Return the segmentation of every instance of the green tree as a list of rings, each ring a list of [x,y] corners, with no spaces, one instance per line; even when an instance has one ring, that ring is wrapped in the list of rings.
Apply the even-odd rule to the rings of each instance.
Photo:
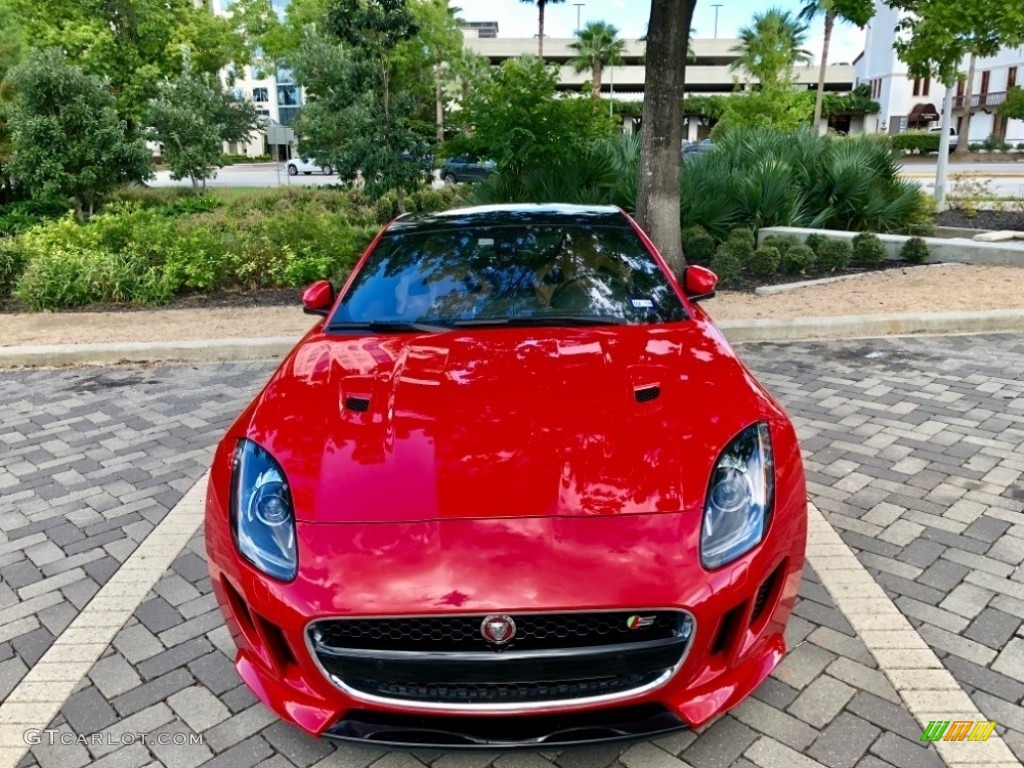
[[[26,49],[26,45],[21,27],[18,23],[15,12],[6,0],[0,0],[0,202],[9,202],[13,197],[14,192],[8,169],[12,152],[10,131],[8,124],[8,114],[13,96],[13,88],[5,79],[8,72],[19,63]]]
[[[1024,46],[1024,4],[997,0],[972,0],[968,3],[957,0],[885,0],[889,6],[909,13],[901,20],[899,28],[903,33],[894,45],[899,56],[907,65],[910,76],[917,78],[935,77],[949,89],[958,81],[963,60],[970,58],[968,84],[965,96],[966,104],[964,138],[957,147],[958,152],[967,152],[970,120],[970,100],[976,59],[994,55],[1002,48]]]
[[[34,52],[8,76],[17,94],[10,118],[13,153],[9,171],[15,180],[26,185],[35,196],[73,198],[79,219],[91,214],[104,196],[123,184],[140,182],[152,175],[152,159],[142,139],[131,133],[118,115],[114,98],[99,78],[89,75],[70,63],[61,51],[51,49]]]
[[[824,88],[832,38],[836,22],[849,22],[863,28],[874,15],[874,0],[806,0],[798,17],[801,22],[809,22],[819,15],[824,15],[824,35],[813,121],[815,128],[819,125],[822,117],[825,92]]]
[[[592,21],[576,34],[578,39],[569,45],[579,55],[570,62],[576,72],[591,70],[592,76],[592,95],[598,99],[601,93],[603,69],[606,65],[622,64],[623,60],[622,56],[626,45],[625,41],[618,37],[619,30],[613,25],[602,21]]]
[[[540,168],[597,140],[613,135],[613,123],[603,109],[590,98],[559,97],[557,93],[558,73],[552,68],[547,68],[541,60],[531,56],[504,62],[491,77],[470,91],[463,103],[459,115],[463,123],[463,134],[447,144],[446,155],[464,154],[493,160],[501,173],[515,177],[531,169]]]
[[[792,68],[797,64],[810,61],[811,56],[804,48],[808,28],[789,12],[774,8],[754,15],[752,24],[741,28],[739,35],[739,44],[732,49],[738,56],[731,66],[733,70],[743,69],[766,89],[775,85],[792,83]]]
[[[716,136],[735,127],[771,127],[781,131],[793,131],[809,124],[814,108],[814,97],[810,91],[799,91],[789,88],[770,87],[746,93],[737,93],[726,100],[724,112],[715,129]]]
[[[679,274],[686,264],[682,245],[680,203],[680,150],[683,128],[683,102],[688,42],[696,0],[652,0],[648,28],[645,97],[643,105],[643,121],[641,163],[637,192],[637,210],[638,220],[672,268]]]
[[[417,36],[419,26],[407,0],[331,0],[325,26],[326,34],[308,31],[299,51],[289,59],[298,80],[305,86],[309,101],[300,114],[297,126],[302,152],[334,167],[342,178],[352,181],[362,177],[371,196],[395,189],[400,209],[404,211],[404,196],[428,179],[428,172],[416,159],[422,154],[431,131],[425,118],[433,102],[433,74],[429,66],[416,68],[414,62],[430,60]]]
[[[148,119],[149,124],[154,130],[154,139],[160,143],[174,179],[190,178],[194,189],[205,188],[206,182],[222,164],[223,142],[239,142],[247,140],[259,125],[254,105],[225,90],[215,76],[194,71],[187,60],[183,73],[173,80],[165,80],[159,85],[157,97],[151,102]]]
[[[564,3],[566,0],[520,0],[522,2],[537,6],[538,10],[538,57],[543,59],[543,50],[545,34],[545,13],[547,5],[554,4]]]
[[[1024,89],[1018,86],[1012,89],[1008,92],[1006,100],[999,108],[999,112],[1001,116],[1013,119],[1024,120]]]
[[[235,20],[213,15],[205,4],[198,5],[192,0],[10,0],[27,37],[38,48],[61,48],[70,62],[107,82],[116,99],[120,115],[135,126],[143,120],[158,82],[181,73],[183,46],[189,50],[196,70],[213,73],[232,63],[243,65],[249,61],[251,45]],[[269,6],[270,0],[259,0]],[[257,0],[238,0],[242,3]]]

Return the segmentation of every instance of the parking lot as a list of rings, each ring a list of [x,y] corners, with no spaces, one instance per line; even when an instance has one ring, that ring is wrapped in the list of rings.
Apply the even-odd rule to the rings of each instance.
[[[751,369],[783,402],[798,425],[805,454],[810,498],[903,616],[1020,761],[1024,759],[1024,347],[1020,337],[991,335],[743,345],[739,350]],[[617,766],[632,768],[798,768],[820,764],[834,768],[927,768],[946,764],[936,750],[921,743],[922,727],[810,566],[788,632],[792,652],[750,700],[700,733],[686,732],[634,745],[533,753],[393,754],[313,740],[274,718],[241,683],[231,663],[232,645],[210,590],[201,530],[170,520],[183,545],[148,594],[124,598],[125,623],[66,700],[54,703],[55,719],[34,725],[72,734],[110,734],[96,745],[39,743],[24,752],[11,740],[28,724],[1,716],[0,768],[11,766],[130,768],[148,765],[288,768],[292,766],[481,768]],[[204,473],[215,441],[274,369],[270,362],[16,371],[0,375],[0,701],[21,688],[23,701],[33,701],[21,682],[101,589],[148,540]],[[202,734],[201,744],[126,738],[125,734]],[[955,744],[969,763],[994,764],[970,757],[975,744]]]

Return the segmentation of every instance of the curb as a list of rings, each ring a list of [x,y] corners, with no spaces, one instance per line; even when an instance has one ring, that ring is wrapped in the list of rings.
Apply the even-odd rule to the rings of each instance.
[[[800,341],[923,334],[963,334],[1024,332],[1024,310],[998,310],[983,312],[924,313],[897,315],[820,317],[721,321],[717,324],[731,343]],[[0,347],[0,368],[175,362],[223,362],[280,359],[292,349],[302,336],[258,339],[229,339],[194,341],[119,343]]]
[[[772,295],[789,292],[803,288],[849,281],[866,277],[874,276],[876,272],[864,272],[851,274],[815,279],[789,283],[757,287],[753,292],[757,295]],[[914,269],[934,267],[965,266],[960,262],[944,262],[909,266],[904,269]]]
[[[926,334],[970,334],[1024,331],[1024,310],[997,310],[982,312],[960,312],[922,313],[895,315],[822,317],[724,321],[717,323],[730,343],[751,342],[769,342]]]

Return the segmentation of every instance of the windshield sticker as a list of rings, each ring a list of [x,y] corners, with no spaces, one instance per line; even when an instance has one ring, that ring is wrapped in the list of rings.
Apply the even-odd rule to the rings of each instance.
[[[631,301],[633,308],[638,309],[653,309],[655,305],[654,301],[649,298],[632,298]]]

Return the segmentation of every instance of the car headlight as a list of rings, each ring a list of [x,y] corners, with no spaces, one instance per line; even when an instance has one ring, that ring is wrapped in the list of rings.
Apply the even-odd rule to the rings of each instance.
[[[710,569],[722,567],[750,551],[762,541],[774,501],[774,466],[769,426],[763,422],[749,427],[734,438],[721,454],[712,473],[705,504],[701,535],[700,555],[703,568]]]
[[[287,480],[281,467],[265,449],[250,440],[240,440],[234,453],[231,501],[232,529],[237,547],[242,556],[259,570],[276,579],[287,581],[294,579],[297,571],[297,556],[294,512]]]

